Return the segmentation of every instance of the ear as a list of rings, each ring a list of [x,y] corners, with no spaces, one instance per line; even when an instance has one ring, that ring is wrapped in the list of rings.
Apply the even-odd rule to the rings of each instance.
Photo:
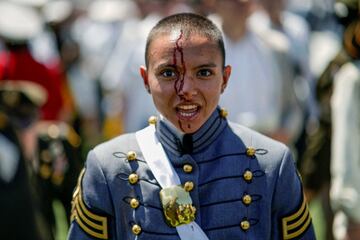
[[[230,77],[231,73],[231,67],[232,66],[228,65],[224,67],[223,74],[223,80],[221,88],[221,93],[223,93],[226,87]]]
[[[148,79],[148,75],[147,70],[145,66],[141,66],[140,69],[140,74],[143,80],[144,85],[148,93],[150,93],[150,89]]]

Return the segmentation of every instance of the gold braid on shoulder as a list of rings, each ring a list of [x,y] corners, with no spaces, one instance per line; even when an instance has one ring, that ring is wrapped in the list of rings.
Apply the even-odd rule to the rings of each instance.
[[[106,216],[102,216],[95,213],[90,210],[86,205],[83,199],[82,190],[82,180],[85,173],[85,167],[81,172],[79,176],[78,182],[75,190],[73,196],[72,204],[71,221],[76,221],[77,223],[83,231],[92,237],[99,239],[108,239],[108,220]]]

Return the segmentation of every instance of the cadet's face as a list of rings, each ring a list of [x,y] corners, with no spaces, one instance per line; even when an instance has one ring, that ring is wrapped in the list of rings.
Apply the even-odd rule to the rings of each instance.
[[[219,97],[225,88],[231,71],[230,66],[226,66],[224,70],[220,49],[216,43],[210,41],[205,37],[197,35],[192,35],[188,38],[184,38],[182,34],[174,31],[172,34],[161,35],[152,42],[149,48],[148,69],[142,67],[140,70],[146,87],[152,95],[154,103],[159,112],[180,130],[186,133],[192,133],[198,130],[205,122],[218,105]]]

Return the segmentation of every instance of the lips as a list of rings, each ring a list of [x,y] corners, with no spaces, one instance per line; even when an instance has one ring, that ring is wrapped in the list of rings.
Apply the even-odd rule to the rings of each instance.
[[[200,106],[193,104],[188,104],[184,105],[178,105],[176,108],[177,114],[180,119],[185,120],[191,120],[195,118],[199,112],[200,108]]]

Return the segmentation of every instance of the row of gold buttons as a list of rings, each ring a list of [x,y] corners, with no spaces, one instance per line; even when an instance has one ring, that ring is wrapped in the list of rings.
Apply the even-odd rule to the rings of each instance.
[[[134,173],[133,173],[129,175],[128,179],[129,183],[133,185],[137,183],[139,181],[139,177],[138,174]],[[135,151],[129,151],[127,154],[127,160],[130,161],[134,161],[137,159],[137,155]],[[140,204],[137,198],[132,198],[129,203],[130,207],[134,209],[138,208]],[[135,223],[132,227],[132,230],[133,234],[138,235],[140,234],[142,230],[140,225],[136,224]]]
[[[132,227],[132,231],[135,235],[139,235],[140,234],[142,230],[140,226],[138,224],[134,224]],[[129,175],[129,182],[132,184],[136,184],[138,181],[138,175],[134,173]],[[139,202],[137,199],[133,198],[130,202],[130,206],[134,209],[135,209],[139,206]],[[128,151],[127,158],[130,162],[131,161],[136,159],[136,153],[132,151],[130,151],[129,153]],[[149,125],[155,125],[157,122],[157,117],[153,116],[151,116],[148,120]]]
[[[245,181],[250,182],[253,178],[253,174],[250,170],[246,170],[243,174],[243,177]],[[255,157],[256,151],[256,149],[252,147],[247,147],[246,150],[246,154],[247,156],[252,158]],[[247,194],[245,194],[242,199],[242,201],[245,205],[249,205],[252,203],[252,199],[251,195]],[[244,220],[240,222],[240,225],[241,229],[245,231],[249,229],[250,227],[250,223],[248,220]]]

